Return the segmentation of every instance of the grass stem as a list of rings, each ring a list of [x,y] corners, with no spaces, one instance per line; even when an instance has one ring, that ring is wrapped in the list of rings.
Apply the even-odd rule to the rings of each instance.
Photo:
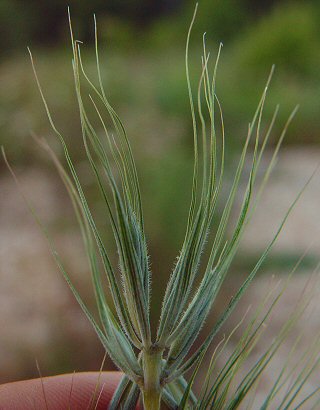
[[[161,392],[161,388],[160,379],[162,367],[162,351],[154,351],[145,351],[143,354],[144,380],[144,383],[142,391],[143,402],[145,410],[160,410]]]

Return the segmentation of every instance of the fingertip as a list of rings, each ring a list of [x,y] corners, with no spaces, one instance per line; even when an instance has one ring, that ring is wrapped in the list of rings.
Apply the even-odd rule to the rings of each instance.
[[[11,410],[30,410],[39,409],[58,410],[70,408],[75,408],[79,410],[85,410],[89,408],[104,409],[108,405],[114,391],[122,376],[121,372],[103,372],[101,373],[93,372],[68,374],[23,381],[5,384],[0,386],[0,409]]]

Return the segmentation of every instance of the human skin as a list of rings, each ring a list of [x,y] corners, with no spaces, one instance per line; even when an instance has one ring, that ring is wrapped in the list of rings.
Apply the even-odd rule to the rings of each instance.
[[[83,373],[68,374],[21,381],[0,385],[0,410],[67,410],[71,409],[80,410],[106,410],[114,391],[122,376],[121,372],[103,372],[100,374],[96,372],[87,372]]]

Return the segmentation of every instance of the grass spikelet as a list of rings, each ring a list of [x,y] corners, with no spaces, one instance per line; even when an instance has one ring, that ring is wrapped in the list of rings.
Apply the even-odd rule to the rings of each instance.
[[[200,344],[195,343],[210,313],[236,254],[246,226],[250,220],[272,171],[286,132],[297,110],[293,110],[279,138],[263,177],[258,178],[262,158],[266,150],[279,109],[277,106],[267,129],[262,132],[262,121],[265,102],[274,68],[272,69],[251,121],[226,200],[217,225],[213,225],[213,217],[217,218],[217,205],[221,198],[225,180],[225,129],[221,105],[216,94],[216,86],[222,43],[210,72],[211,56],[207,51],[204,35],[200,77],[195,96],[189,74],[189,42],[197,11],[196,7],[187,36],[185,60],[188,92],[192,122],[194,149],[194,158],[190,205],[184,239],[165,291],[156,334],[151,333],[150,313],[151,295],[151,272],[143,218],[142,202],[137,171],[130,143],[123,124],[108,99],[102,80],[99,55],[97,24],[94,16],[97,84],[88,76],[81,55],[82,44],[75,39],[69,14],[74,82],[80,118],[83,146],[106,208],[119,258],[120,274],[112,264],[108,249],[89,204],[63,134],[56,126],[39,79],[31,52],[28,48],[37,85],[52,129],[62,145],[67,167],[59,160],[46,141],[37,138],[39,143],[52,159],[71,199],[83,238],[99,314],[99,323],[87,308],[73,284],[56,250],[50,235],[33,210],[32,204],[27,200],[30,208],[47,239],[54,258],[75,297],[97,333],[107,353],[124,375],[110,403],[110,409],[134,408],[140,397],[146,410],[158,410],[163,401],[171,409],[235,409],[240,407],[257,385],[262,374],[308,305],[308,300],[303,298],[270,346],[239,381],[238,377],[244,364],[265,331],[265,325],[284,290],[280,289],[274,298],[268,293],[257,310],[252,313],[241,337],[221,369],[217,372],[217,360],[225,350],[231,336],[217,339],[218,334],[268,256],[292,210],[311,180],[312,174],[289,208],[274,236],[216,322]],[[302,368],[292,380],[278,409],[301,408],[320,393],[318,389],[296,402],[306,381],[319,365],[319,344],[316,340],[309,351],[298,360]],[[285,363],[260,409],[267,409],[282,390],[288,379],[286,372],[289,363]],[[204,358],[214,341],[215,347],[200,393],[196,395],[193,390],[194,383],[204,362]],[[88,109],[88,103],[100,122],[104,135],[100,135],[95,128],[93,119]],[[235,223],[231,224],[231,216],[236,210],[235,201],[240,195],[241,203]],[[107,299],[103,286],[104,281],[108,282],[112,300]],[[83,82],[90,88],[89,95],[83,95]],[[294,355],[298,338],[288,358]],[[112,122],[113,130],[108,130],[107,121]],[[249,163],[249,174],[246,180],[245,169]],[[239,185],[245,181],[245,188],[242,192]],[[187,381],[186,373],[193,371]],[[7,164],[16,181],[13,169]]]

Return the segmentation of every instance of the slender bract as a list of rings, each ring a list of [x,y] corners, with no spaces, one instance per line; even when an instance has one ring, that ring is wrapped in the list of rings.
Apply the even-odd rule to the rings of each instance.
[[[278,292],[263,316],[259,315],[270,299],[270,293],[254,315],[224,367],[216,374],[215,369],[218,357],[225,348],[230,336],[226,340],[216,339],[217,334],[234,309],[272,248],[287,218],[303,191],[298,194],[273,238],[221,315],[200,344],[195,342],[210,312],[238,249],[245,227],[250,219],[273,168],[286,131],[296,111],[290,116],[280,136],[261,180],[257,177],[278,111],[278,106],[269,125],[263,133],[261,124],[265,101],[273,68],[250,124],[227,196],[223,195],[225,158],[225,134],[222,110],[216,92],[216,85],[221,44],[211,72],[209,55],[206,50],[204,36],[201,72],[195,94],[189,77],[188,52],[192,26],[196,15],[196,9],[187,37],[186,56],[186,71],[193,130],[194,160],[190,206],[183,243],[166,288],[156,334],[151,333],[150,313],[151,293],[151,274],[143,218],[142,203],[136,166],[126,131],[118,115],[110,103],[103,86],[99,58],[96,19],[95,24],[95,44],[98,85],[88,75],[81,57],[80,42],[75,41],[69,17],[73,58],[72,65],[82,133],[83,145],[105,205],[118,253],[120,270],[113,266],[108,249],[88,202],[64,138],[54,123],[37,75],[31,52],[31,60],[39,90],[52,128],[62,144],[66,161],[66,169],[44,140],[39,141],[52,158],[71,198],[82,234],[92,275],[92,279],[100,320],[99,324],[88,310],[71,281],[46,231],[52,252],[64,276],[80,305],[91,322],[108,354],[124,375],[110,403],[110,409],[133,409],[140,397],[145,410],[159,410],[162,400],[170,409],[235,409],[242,403],[304,309],[307,302],[303,302],[283,328],[270,347],[249,371],[235,389],[231,389],[234,378],[261,336],[264,323],[283,291]],[[319,360],[307,358],[302,372],[283,401],[283,409],[292,404],[306,379],[314,370]],[[205,354],[215,340],[215,349],[199,396],[195,395],[192,388]],[[280,389],[285,366],[261,408],[266,409]],[[97,131],[86,107],[90,103],[102,129]],[[84,98],[82,90],[83,80],[91,88],[90,94]],[[104,281],[108,282],[112,300],[108,300],[104,291]],[[224,209],[217,214],[217,203],[224,198]],[[238,215],[231,227],[230,219],[236,210]],[[235,199],[240,197],[241,206],[236,208]],[[205,249],[209,249],[206,260],[202,261]],[[239,189],[246,175],[245,189]],[[186,382],[185,375],[189,370],[191,375]],[[213,218],[219,219],[213,228]],[[310,398],[319,392],[315,391]]]

